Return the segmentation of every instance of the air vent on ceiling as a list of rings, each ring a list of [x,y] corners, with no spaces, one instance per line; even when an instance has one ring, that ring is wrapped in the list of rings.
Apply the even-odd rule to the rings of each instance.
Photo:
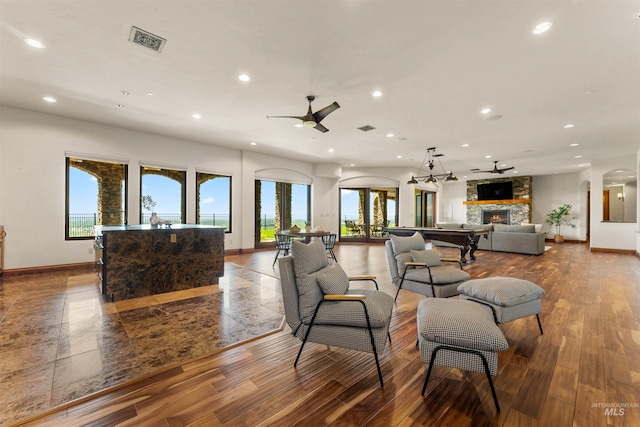
[[[369,125],[365,125],[358,128],[356,129],[362,130],[360,131],[367,132],[376,129],[374,126]]]
[[[134,26],[132,26],[130,33],[129,40],[130,42],[138,44],[158,52],[159,54],[166,43],[166,39],[157,36]]]

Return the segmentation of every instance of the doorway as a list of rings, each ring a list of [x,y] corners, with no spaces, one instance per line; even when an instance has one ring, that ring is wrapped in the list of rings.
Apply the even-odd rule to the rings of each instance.
[[[388,237],[384,227],[394,227],[397,223],[398,212],[397,199],[398,189],[390,187],[375,187],[370,188],[340,188],[340,241],[368,242],[381,241]]]

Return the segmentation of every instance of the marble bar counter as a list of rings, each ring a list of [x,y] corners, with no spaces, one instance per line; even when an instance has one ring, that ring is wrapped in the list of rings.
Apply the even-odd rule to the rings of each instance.
[[[97,272],[102,281],[102,292],[108,299],[115,301],[210,285],[218,283],[218,278],[224,275],[224,227],[183,224],[172,224],[160,226],[143,225],[103,226],[96,227],[96,240],[95,244]]]

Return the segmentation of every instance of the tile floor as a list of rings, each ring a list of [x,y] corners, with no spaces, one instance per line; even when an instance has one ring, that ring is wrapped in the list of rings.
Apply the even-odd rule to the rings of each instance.
[[[283,312],[279,281],[276,277],[252,271],[231,263],[225,263],[225,275],[218,284],[194,289],[111,303],[103,302],[94,273],[86,271],[42,273],[0,278],[0,409],[0,424],[12,422],[154,371],[281,328]]]

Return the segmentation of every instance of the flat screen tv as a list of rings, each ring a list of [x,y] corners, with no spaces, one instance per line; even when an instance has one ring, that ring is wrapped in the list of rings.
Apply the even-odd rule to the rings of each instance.
[[[502,200],[513,199],[513,190],[512,181],[506,182],[501,182],[481,184],[477,184],[478,200]]]

